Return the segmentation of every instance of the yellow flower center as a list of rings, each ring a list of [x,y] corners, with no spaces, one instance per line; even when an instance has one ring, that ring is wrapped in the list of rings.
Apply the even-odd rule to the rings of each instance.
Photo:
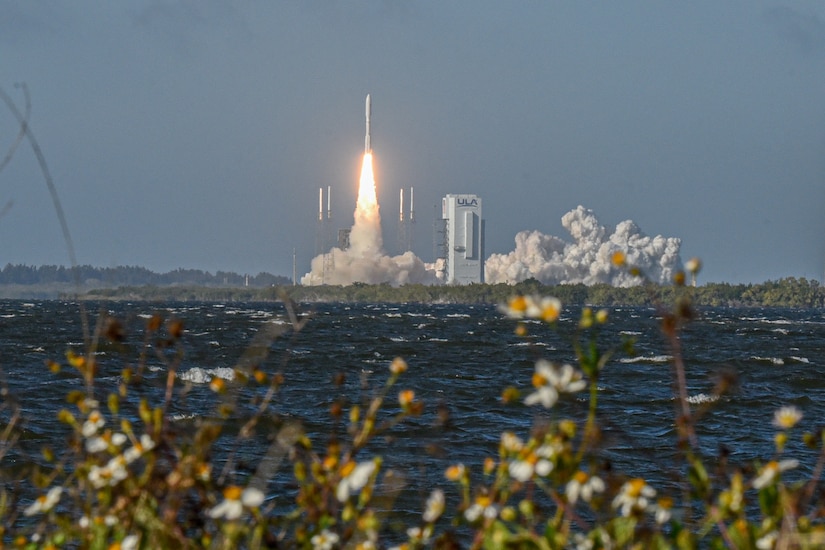
[[[516,296],[510,300],[508,306],[512,311],[522,312],[526,311],[527,307],[527,301],[524,296]]]
[[[401,406],[405,406],[411,403],[414,399],[415,394],[413,390],[404,390],[399,393],[399,402]]]
[[[463,468],[459,465],[452,465],[447,469],[445,473],[445,477],[449,480],[454,481],[458,480],[461,476],[463,472]]]
[[[551,322],[555,321],[559,318],[560,312],[558,308],[554,305],[549,305],[543,309],[541,313],[541,318],[546,322]]]
[[[328,471],[331,470],[337,465],[338,461],[336,457],[332,456],[327,456],[323,461],[322,465],[324,469]]]
[[[342,467],[341,471],[341,475],[342,477],[346,477],[350,475],[354,470],[356,466],[355,462],[351,461],[350,461]]]
[[[539,373],[534,373],[532,377],[532,384],[537,388],[545,385],[549,382],[548,381],[544,376]]]
[[[582,484],[586,483],[588,479],[588,475],[584,472],[579,470],[575,474],[573,478],[577,483]]]
[[[645,479],[637,478],[628,482],[628,489],[627,494],[632,497],[639,497],[646,484],[644,480]]]
[[[401,374],[407,370],[408,366],[404,359],[400,358],[401,357],[397,357],[391,362],[390,369],[393,374]]]
[[[242,490],[240,487],[232,485],[224,489],[223,494],[225,499],[230,500],[240,500],[242,494]]]

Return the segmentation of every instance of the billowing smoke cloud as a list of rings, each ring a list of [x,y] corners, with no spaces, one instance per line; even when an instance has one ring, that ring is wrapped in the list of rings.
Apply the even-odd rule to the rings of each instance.
[[[347,285],[357,282],[373,284],[386,283],[396,286],[411,283],[420,283],[431,284],[436,282],[435,272],[427,270],[423,261],[411,252],[392,257],[384,255],[379,206],[377,200],[372,167],[372,154],[366,153],[364,157],[353,226],[350,233],[350,245],[348,249],[332,248],[328,254],[315,257],[311,263],[311,271],[301,278],[301,284],[311,286],[324,284],[337,285]]]
[[[617,269],[612,264],[612,255],[619,250],[626,254],[628,264],[639,267],[649,280],[660,283],[669,283],[682,264],[679,253],[681,240],[677,238],[647,237],[634,222],[627,220],[619,223],[612,234],[608,234],[591,210],[579,206],[562,217],[562,223],[573,239],[573,243],[536,231],[523,231],[517,234],[515,250],[507,254],[493,254],[485,263],[485,279],[487,283],[516,283],[533,277],[544,284],[587,284],[607,283],[614,286],[627,287],[640,284],[642,280],[629,274],[626,269]]]

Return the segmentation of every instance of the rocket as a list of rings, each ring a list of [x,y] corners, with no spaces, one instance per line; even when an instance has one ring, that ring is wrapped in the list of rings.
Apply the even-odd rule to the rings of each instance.
[[[371,102],[370,95],[367,93],[365,107],[366,125],[365,148],[365,153],[371,153],[370,134],[370,126],[371,106]]]

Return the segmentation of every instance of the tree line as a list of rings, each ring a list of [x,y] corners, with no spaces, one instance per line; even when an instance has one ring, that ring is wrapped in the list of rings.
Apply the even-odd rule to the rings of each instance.
[[[269,287],[276,285],[283,285],[291,283],[288,278],[264,272],[253,275],[240,274],[232,272],[220,271],[213,273],[196,269],[178,269],[162,273],[157,273],[145,268],[136,266],[96,267],[89,265],[82,265],[71,268],[54,265],[33,266],[7,263],[0,272],[0,284],[29,285],[51,285],[57,283],[78,283],[82,285],[99,284],[107,286],[176,285]]]
[[[604,284],[588,286],[582,284],[566,285],[544,285],[534,278],[514,285],[500,284],[441,285],[437,286],[411,284],[395,287],[388,284],[374,284],[356,283],[349,285],[243,287],[243,288],[191,286],[128,286],[91,291],[85,298],[169,301],[278,301],[287,297],[297,302],[430,303],[500,304],[516,294],[554,295],[567,305],[611,306],[616,305],[649,306],[674,303],[683,293],[688,293],[693,303],[699,306],[825,308],[825,290],[818,281],[791,277],[759,284],[708,283],[694,288],[669,285],[648,284],[627,288],[614,287]]]

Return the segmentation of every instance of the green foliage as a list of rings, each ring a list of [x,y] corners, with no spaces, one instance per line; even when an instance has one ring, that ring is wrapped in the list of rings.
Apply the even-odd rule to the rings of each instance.
[[[276,301],[282,291],[297,302],[427,303],[500,304],[513,295],[552,294],[568,305],[618,306],[655,306],[662,303],[673,303],[677,295],[675,287],[644,282],[638,286],[623,288],[602,284],[588,286],[581,284],[546,286],[533,279],[515,285],[498,284],[479,284],[448,286],[437,286],[410,284],[395,287],[385,284],[372,285],[360,283],[344,286],[335,285],[262,287],[187,285],[166,286],[159,284],[140,286],[128,286],[90,291],[85,297],[92,299],[111,299],[185,301]],[[815,280],[788,278],[755,285],[747,284],[710,283],[692,289],[692,303],[698,306],[726,307],[770,307],[825,308],[825,289]]]
[[[73,268],[52,265],[32,266],[17,264],[7,264],[0,271],[0,284],[5,285],[15,284],[22,285],[46,285],[54,283],[74,283],[87,284],[94,281],[99,285],[104,283],[113,286],[161,285],[239,286],[266,287],[289,284],[289,279],[263,272],[253,276],[247,276],[231,272],[218,271],[214,274],[196,269],[178,269],[163,273],[156,273],[142,267],[134,266],[120,266],[109,268],[100,268],[87,265],[79,265]]]

